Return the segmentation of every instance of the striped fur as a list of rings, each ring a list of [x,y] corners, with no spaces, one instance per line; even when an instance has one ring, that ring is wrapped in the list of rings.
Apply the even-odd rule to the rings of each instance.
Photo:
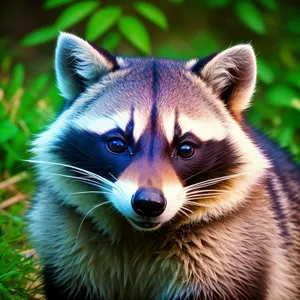
[[[243,117],[243,112],[250,104],[256,81],[255,55],[250,45],[239,45],[201,60],[182,61],[114,57],[102,49],[97,50],[86,42],[72,35],[62,33],[59,38],[56,54],[56,68],[58,84],[69,106],[33,143],[33,161],[37,171],[38,191],[33,199],[28,215],[30,234],[44,266],[47,299],[196,299],[213,300],[218,299],[295,300],[300,298],[300,225],[299,218],[300,196],[299,169],[284,152],[248,124]],[[165,210],[156,217],[144,217],[136,213],[132,206],[132,198],[140,187],[161,191],[166,200]],[[108,149],[107,141],[117,137],[126,142],[127,150],[117,155]],[[194,146],[194,155],[188,159],[181,158],[178,149],[185,142]],[[143,227],[144,222],[154,224],[152,228]]]

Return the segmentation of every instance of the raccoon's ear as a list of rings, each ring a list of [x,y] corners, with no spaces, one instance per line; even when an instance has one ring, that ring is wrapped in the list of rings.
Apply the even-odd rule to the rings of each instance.
[[[118,65],[114,57],[104,49],[96,49],[86,41],[72,34],[64,33],[60,33],[57,43],[55,58],[55,68],[58,87],[63,97],[70,102],[75,99],[89,86],[111,71],[118,69]]]
[[[250,104],[250,101],[255,89],[256,79],[256,59],[252,46],[245,44],[247,45],[238,45],[228,49],[215,55],[204,65],[200,71],[200,76],[224,102],[230,111],[236,116],[240,115]]]

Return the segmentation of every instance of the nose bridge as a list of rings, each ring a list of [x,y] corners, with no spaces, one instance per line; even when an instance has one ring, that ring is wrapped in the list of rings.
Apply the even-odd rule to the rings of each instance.
[[[161,160],[157,158],[152,160],[150,160],[147,158],[141,158],[143,159],[137,161],[136,163],[135,172],[138,172],[137,178],[137,182],[139,187],[149,188],[153,188],[158,190],[162,190],[163,174],[163,170],[166,169],[166,163],[165,163]]]
[[[132,162],[125,171],[121,174],[120,179],[135,183],[138,188],[145,188],[154,189],[162,191],[163,189],[163,185],[167,182],[178,180],[175,172],[172,168],[171,163],[166,158],[162,157],[157,157],[153,160],[150,161],[146,155],[143,156],[137,159]]]

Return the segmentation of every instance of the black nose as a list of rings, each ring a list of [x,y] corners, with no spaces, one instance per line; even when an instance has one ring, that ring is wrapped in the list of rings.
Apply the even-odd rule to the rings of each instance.
[[[165,209],[166,205],[166,200],[165,198],[159,190],[153,189],[148,189],[142,188],[144,189],[139,189],[132,198],[131,203],[133,208],[135,212],[141,216],[146,217],[155,217],[161,215]]]

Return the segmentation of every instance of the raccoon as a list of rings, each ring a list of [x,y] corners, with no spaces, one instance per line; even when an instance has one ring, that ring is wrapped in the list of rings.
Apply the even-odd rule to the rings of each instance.
[[[165,59],[114,56],[103,49],[98,49],[86,41],[72,34],[61,33],[57,42],[55,65],[58,87],[66,102],[65,109],[49,127],[33,143],[33,161],[37,172],[38,189],[28,213],[29,232],[43,265],[46,299],[159,299],[196,299],[211,300],[226,299],[287,300],[300,299],[300,199],[299,168],[285,152],[249,124],[244,117],[244,111],[249,107],[256,83],[256,59],[251,45],[238,45],[205,58],[180,61]]]

